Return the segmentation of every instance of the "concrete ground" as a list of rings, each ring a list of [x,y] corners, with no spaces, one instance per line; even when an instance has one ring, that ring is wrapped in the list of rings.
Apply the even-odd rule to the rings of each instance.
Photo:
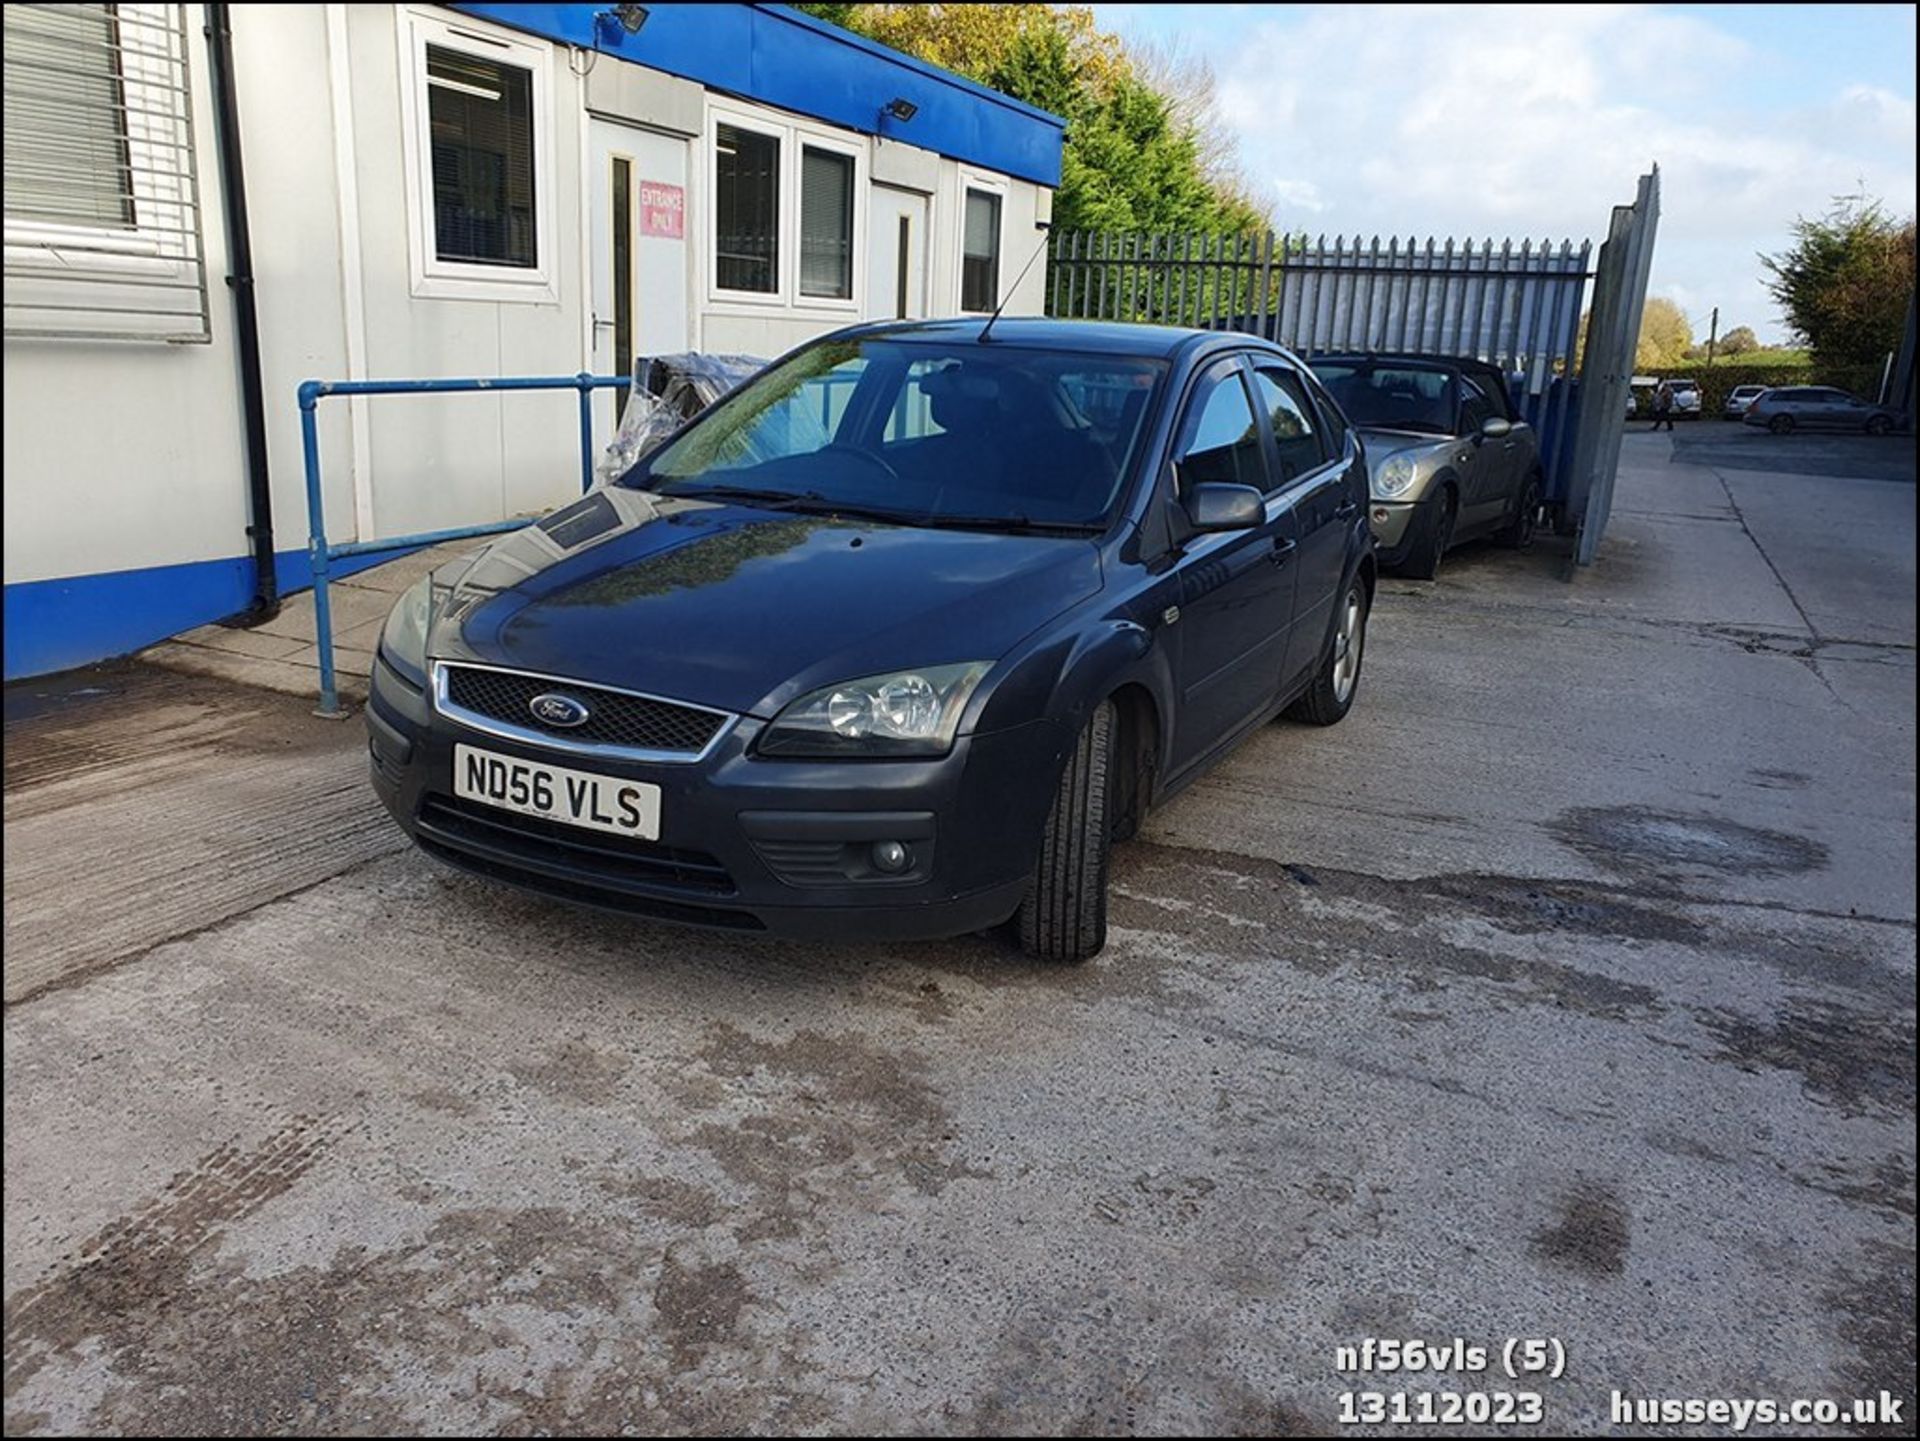
[[[148,649],[139,658],[166,669],[224,679],[319,700],[320,677],[314,593],[309,589],[286,598],[278,614],[258,625],[242,628],[216,624],[199,627]],[[425,574],[474,548],[472,541],[427,548],[370,569],[351,574],[329,585],[337,693],[347,701],[365,702],[373,654],[387,616],[398,596]]]
[[[454,874],[401,847],[363,783],[360,730],[312,719],[303,700],[133,665],[10,693],[6,754],[6,1403],[8,1434],[73,1432],[1336,1432],[1343,1391],[1514,1390],[1500,1375],[1340,1374],[1335,1348],[1396,1337],[1498,1346],[1509,1336],[1559,1339],[1565,1374],[1536,1381],[1549,1431],[1606,1432],[1609,1397],[1905,1397],[1911,1435],[1914,1385],[1914,484],[1904,481],[1804,474],[1790,436],[1758,468],[1691,465],[1688,440],[1633,433],[1600,563],[1566,582],[1559,549],[1457,551],[1438,583],[1383,586],[1358,710],[1329,732],[1280,723],[1257,736],[1116,854],[1113,944],[1084,969],[1044,969],[988,938],[912,947],[815,947],[711,936],[568,910]]]

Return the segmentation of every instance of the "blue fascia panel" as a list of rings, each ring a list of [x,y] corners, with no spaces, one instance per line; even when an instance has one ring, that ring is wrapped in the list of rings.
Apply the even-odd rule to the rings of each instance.
[[[4,676],[7,681],[42,675],[133,653],[187,630],[236,614],[247,607],[253,595],[253,562],[249,555],[180,564],[9,584],[4,586]],[[309,554],[301,548],[276,554],[276,574],[282,595],[312,587]],[[338,559],[330,567],[333,579],[400,557],[405,551]]]
[[[449,8],[547,39],[584,47],[700,83],[708,88],[868,134],[876,134],[1049,187],[1059,185],[1065,121],[1055,116],[783,6],[738,4],[655,4],[637,36],[595,19],[611,10],[610,5],[457,3]],[[883,114],[883,107],[897,96],[919,107],[913,120],[903,123]]]

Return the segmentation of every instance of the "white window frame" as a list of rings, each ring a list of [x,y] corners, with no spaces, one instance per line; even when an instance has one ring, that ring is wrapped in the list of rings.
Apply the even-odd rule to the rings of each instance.
[[[148,27],[171,24],[173,6],[162,4],[122,4],[119,10],[146,23],[120,27],[119,83],[123,99],[133,225],[118,226],[4,217],[5,260],[9,262],[54,263],[74,272],[76,280],[94,276],[138,276],[155,280],[188,281],[199,277],[198,259],[184,254],[183,236],[155,228],[156,217],[195,229],[193,249],[198,252],[200,223],[190,169],[182,175],[171,151],[192,148],[191,94],[177,94],[176,62]],[[157,115],[178,103],[180,110],[169,119]]]
[[[864,149],[830,133],[797,126],[792,171],[794,252],[793,303],[799,309],[859,312],[864,279],[867,178],[863,167]],[[853,188],[849,222],[852,227],[850,235],[849,295],[844,298],[804,294],[800,287],[803,190],[802,181],[805,148],[844,156],[852,160],[850,183]]]
[[[1006,298],[1008,235],[1011,213],[1011,186],[1005,177],[989,172],[972,171],[961,167],[958,173],[958,182],[952,299],[954,314],[960,316],[993,314],[993,310],[968,310],[963,307],[965,265],[966,203],[968,190],[975,190],[996,195],[1000,201],[995,306]]]
[[[410,289],[414,298],[479,300],[558,305],[556,254],[560,241],[556,218],[555,114],[552,99],[552,46],[464,16],[455,21],[415,7],[396,10],[400,69],[402,147],[407,201]],[[438,256],[432,193],[430,110],[427,95],[427,45],[521,67],[531,72],[532,146],[536,267],[522,269],[444,260]]]
[[[870,155],[864,139],[817,125],[782,112],[736,102],[709,101],[703,138],[705,203],[701,207],[701,265],[705,274],[704,293],[707,306],[720,314],[755,315],[777,310],[860,319],[867,272],[868,191],[870,183]],[[782,147],[777,175],[779,210],[776,286],[773,292],[739,291],[720,286],[718,279],[718,185],[717,130],[721,124],[776,138]],[[801,194],[802,146],[843,154],[853,161],[853,213],[851,294],[846,299],[803,295],[800,291]]]

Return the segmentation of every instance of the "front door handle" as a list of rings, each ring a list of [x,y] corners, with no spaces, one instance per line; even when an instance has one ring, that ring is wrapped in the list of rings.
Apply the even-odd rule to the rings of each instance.
[[[1334,516],[1338,519],[1343,519],[1353,516],[1360,508],[1359,503],[1350,497],[1341,502],[1334,511]]]
[[[1276,541],[1269,558],[1274,565],[1281,566],[1287,562],[1297,548],[1297,543],[1291,538]]]

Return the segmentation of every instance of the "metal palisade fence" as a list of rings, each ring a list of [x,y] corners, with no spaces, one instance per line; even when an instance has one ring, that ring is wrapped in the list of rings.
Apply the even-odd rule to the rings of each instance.
[[[1046,295],[1050,316],[1244,331],[1275,341],[1303,356],[1352,351],[1472,356],[1508,371],[1514,401],[1539,434],[1550,509],[1563,529],[1581,531],[1577,557],[1590,561],[1610,504],[1612,472],[1658,212],[1658,167],[1642,179],[1634,205],[1618,207],[1596,271],[1591,242],[1320,237],[1059,231],[1051,239]],[[1595,281],[1592,313],[1609,317],[1582,358],[1576,358],[1589,281]],[[1579,380],[1603,378],[1592,393],[1581,397]]]
[[[1571,362],[1590,259],[1589,244],[1398,239],[1256,235],[1187,235],[1068,232],[1054,237],[1048,283],[1049,313],[1056,316],[1237,329],[1264,336],[1305,355],[1354,350],[1426,352],[1474,356],[1545,376]]]

